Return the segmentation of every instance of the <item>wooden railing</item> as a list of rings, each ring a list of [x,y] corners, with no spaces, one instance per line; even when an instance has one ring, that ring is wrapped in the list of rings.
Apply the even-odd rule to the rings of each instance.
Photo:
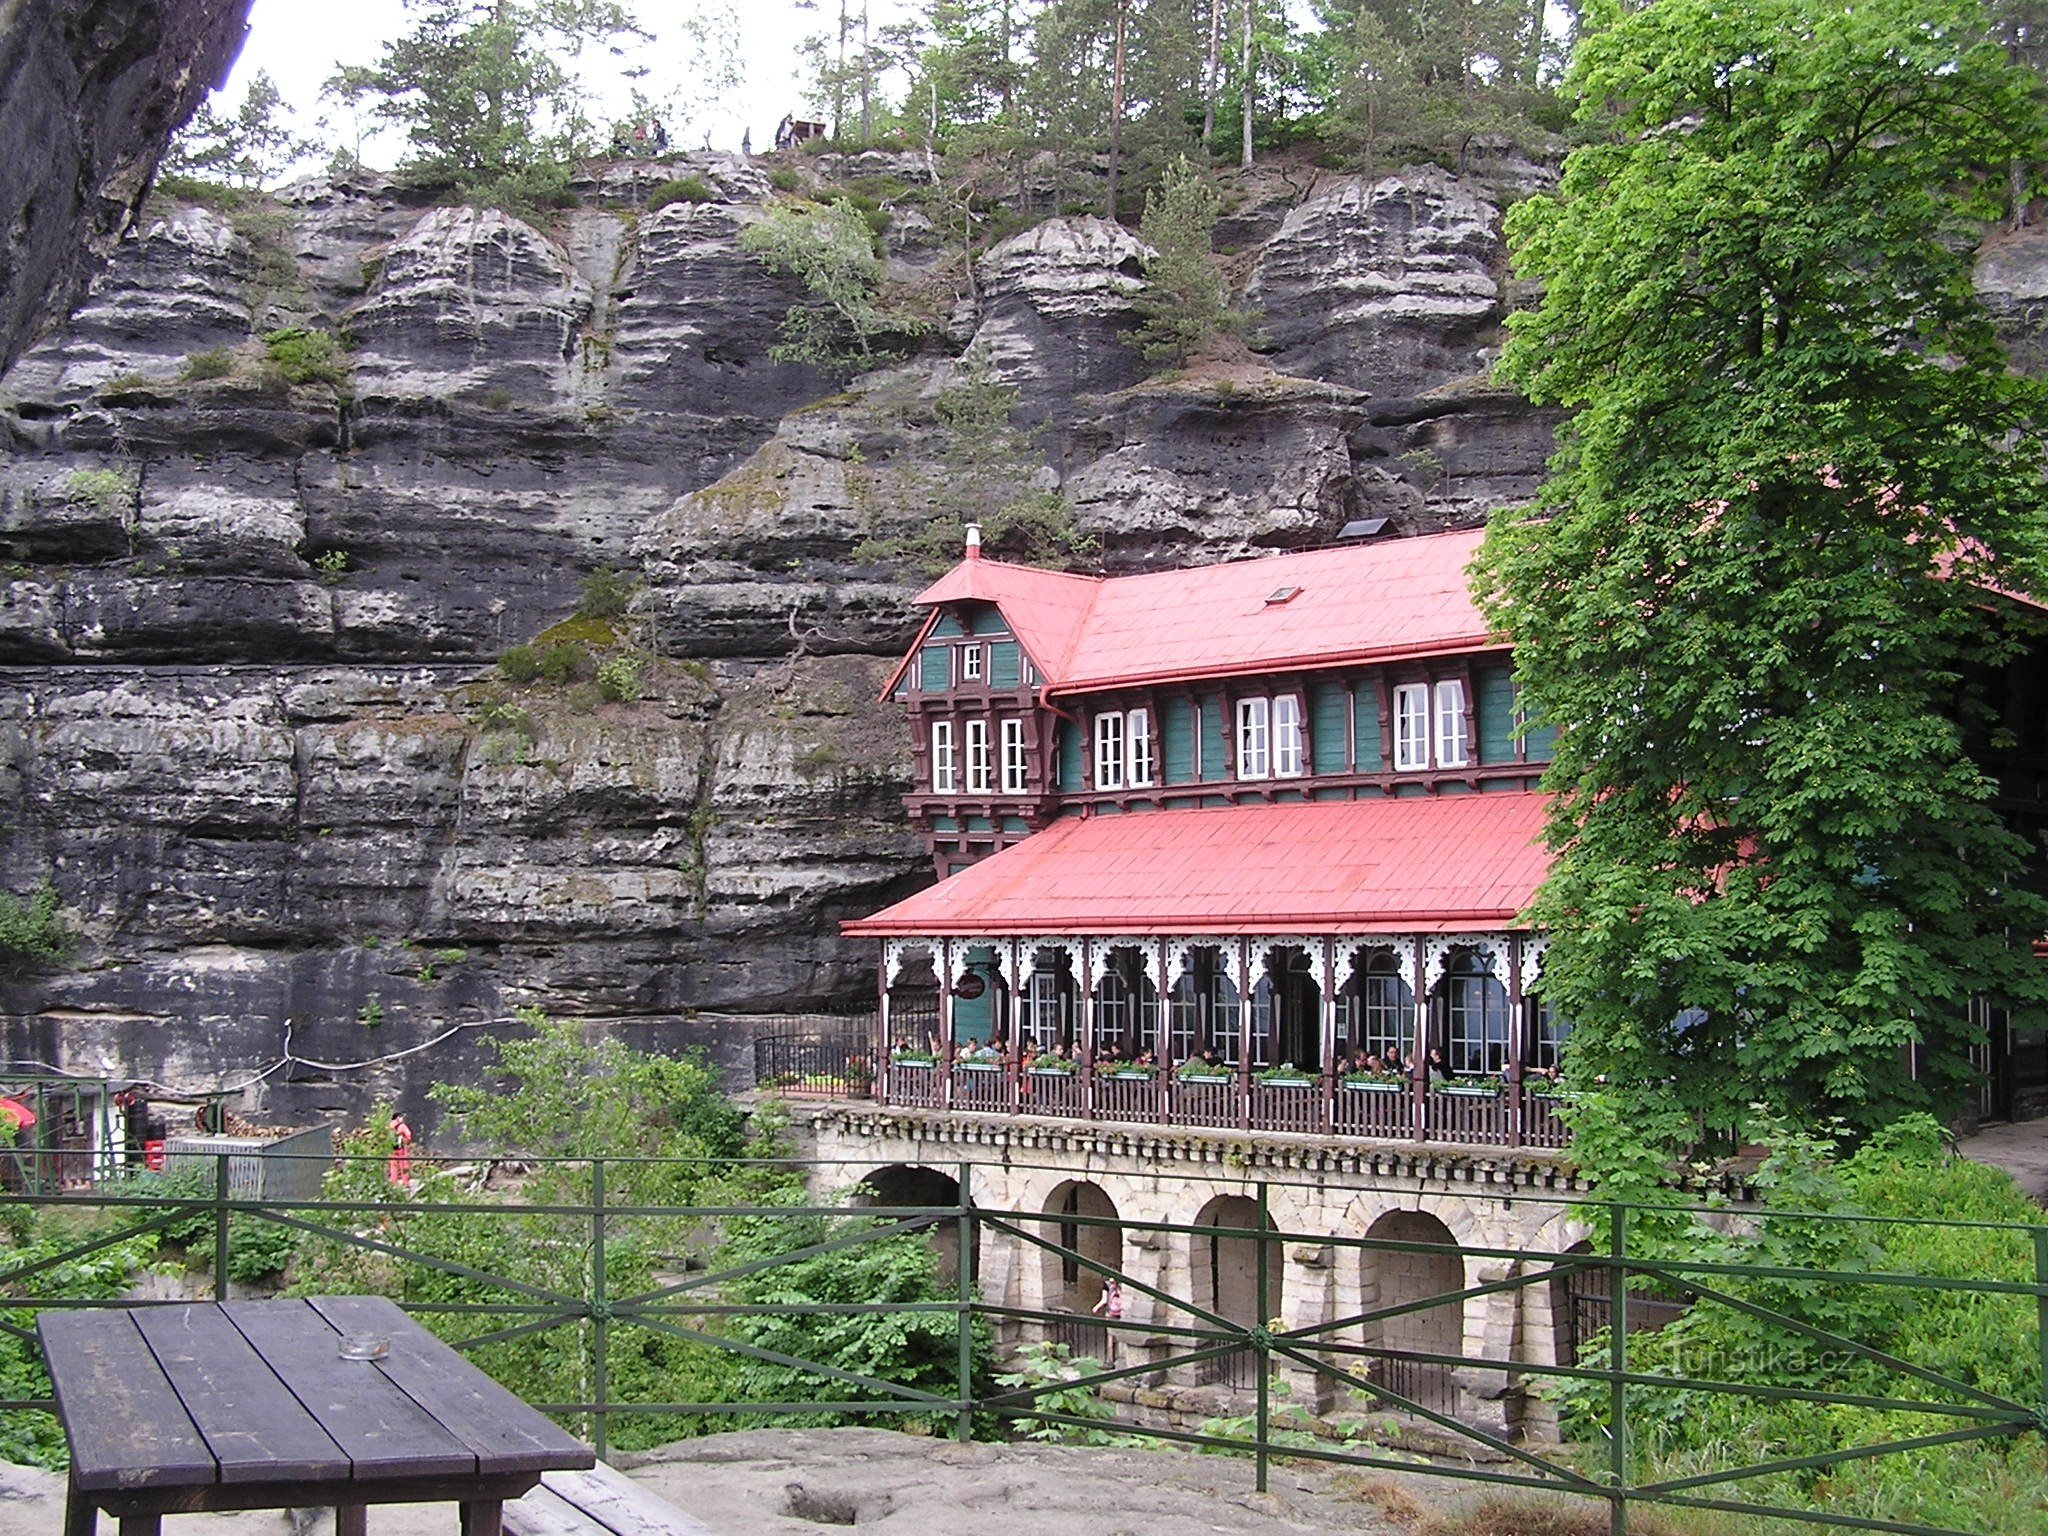
[[[1325,1076],[1260,1080],[1256,1074],[1189,1079],[1167,1070],[1071,1071],[1019,1068],[1012,1062],[962,1062],[944,1065],[921,1062],[888,1062],[877,1077],[876,1097],[885,1104],[989,1114],[1017,1114],[1109,1123],[1179,1125],[1382,1140],[1560,1149],[1570,1142],[1556,1096],[1508,1083],[1345,1082]]]

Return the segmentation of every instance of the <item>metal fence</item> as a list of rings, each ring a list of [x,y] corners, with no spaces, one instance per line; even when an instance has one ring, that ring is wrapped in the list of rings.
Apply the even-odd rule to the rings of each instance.
[[[954,1169],[955,1198],[926,1204],[636,1204],[656,1165],[625,1159],[571,1164],[577,1196],[541,1202],[429,1178],[425,1192],[380,1184],[384,1166],[359,1167],[318,1202],[238,1196],[229,1157],[218,1157],[206,1191],[144,1183],[132,1190],[17,1197],[9,1203],[66,1212],[58,1227],[76,1240],[45,1240],[0,1261],[0,1335],[33,1351],[35,1313],[49,1307],[132,1304],[39,1293],[78,1261],[138,1235],[197,1225],[211,1236],[212,1289],[225,1297],[239,1246],[280,1229],[353,1257],[488,1369],[496,1347],[565,1331],[576,1340],[575,1394],[535,1405],[577,1424],[603,1453],[619,1419],[680,1415],[900,1415],[940,1422],[965,1439],[985,1414],[1098,1430],[1102,1425],[1039,1400],[1077,1386],[1214,1381],[1240,1386],[1251,1401],[1244,1431],[1141,1426],[1159,1441],[1248,1453],[1262,1491],[1275,1456],[1578,1495],[1605,1504],[1612,1532],[1625,1536],[1631,1507],[1654,1502],[1918,1536],[1955,1536],[1937,1526],[1743,1498],[1742,1483],[1967,1442],[2037,1437],[2048,1424],[2048,1400],[2019,1401],[1920,1361],[1896,1359],[1867,1340],[1817,1327],[1754,1299],[1756,1281],[1804,1291],[1946,1292],[2007,1299],[2035,1328],[2035,1359],[2048,1353],[2048,1228],[1898,1221],[1992,1235],[2028,1257],[2031,1280],[1760,1266],[1650,1255],[1631,1242],[1637,1208],[1587,1205],[1575,1214],[1605,1231],[1598,1243],[1554,1252],[1463,1246],[1459,1274],[1491,1277],[1423,1295],[1370,1299],[1340,1316],[1281,1319],[1279,1266],[1295,1244],[1356,1264],[1402,1255],[1442,1258],[1442,1243],[1286,1231],[1272,1220],[1277,1183],[1217,1176],[1257,1213],[1233,1225],[1133,1221],[1075,1211],[1009,1211],[978,1205],[974,1165]],[[1909,1415],[1926,1430],[1802,1457],[1767,1455],[1676,1477],[1645,1468],[1632,1432],[1564,1451],[1523,1443],[1469,1411],[1476,1382],[1576,1381],[1606,1403],[1608,1424],[1626,1427],[1644,1391],[1844,1405]],[[1882,1395],[1830,1390],[1824,1381],[1749,1381],[1721,1364],[1697,1374],[1646,1373],[1630,1356],[1644,1286],[1725,1308],[1831,1355],[1880,1367],[1895,1386]],[[914,1232],[955,1255],[943,1294],[905,1303],[733,1301],[748,1278]],[[736,1319],[815,1315],[819,1326],[852,1313],[938,1320],[952,1381],[920,1386],[752,1342]],[[613,1342],[673,1338],[800,1374],[818,1390],[802,1401],[659,1402],[615,1385]],[[1605,1297],[1600,1333],[1577,1358],[1503,1341],[1498,1354],[1467,1347],[1486,1330],[1461,1329],[1456,1349],[1396,1348],[1387,1331],[1400,1320],[1534,1288],[1575,1316],[1579,1298]],[[1274,1389],[1282,1379],[1317,1383],[1460,1440],[1473,1456],[1424,1462],[1378,1446],[1304,1436]],[[1115,1320],[996,1302],[976,1294],[974,1254],[997,1241],[1070,1274],[1119,1279],[1127,1307]],[[1114,1335],[1116,1362],[1080,1379],[996,1389],[979,1377],[976,1352],[990,1325],[1009,1343],[1048,1337],[1102,1360]],[[1098,1256],[1227,1243],[1249,1268],[1238,1291],[1167,1289],[1160,1278],[1184,1268],[1136,1268]],[[768,1256],[727,1262],[704,1233],[814,1217],[824,1224]],[[435,1223],[457,1217],[503,1224],[464,1250],[434,1242]],[[808,1164],[813,1188],[847,1184],[852,1168]],[[614,1261],[629,1249],[667,1253],[655,1273]],[[549,1263],[520,1273],[507,1257],[523,1247]],[[483,1288],[490,1300],[450,1299],[455,1281]],[[45,1398],[0,1401],[0,1410],[48,1409]]]

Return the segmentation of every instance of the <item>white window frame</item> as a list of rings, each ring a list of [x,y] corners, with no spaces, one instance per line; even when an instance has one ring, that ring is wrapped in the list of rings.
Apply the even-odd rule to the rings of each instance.
[[[1028,767],[1025,745],[1025,721],[1017,718],[1008,718],[1000,722],[1001,788],[1005,794],[1022,794],[1028,790]]]
[[[1447,679],[1434,684],[1434,753],[1436,766],[1448,768],[1469,766],[1470,745],[1467,721],[1465,686],[1462,679]]]
[[[1283,693],[1275,696],[1272,701],[1273,743],[1273,772],[1275,777],[1300,777],[1305,771],[1305,742],[1301,699],[1297,694]]]
[[[1241,698],[1237,704],[1237,749],[1236,778],[1241,779],[1264,779],[1271,776],[1270,734],[1271,702],[1266,697]]]
[[[1431,689],[1427,683],[1398,684],[1393,690],[1394,744],[1394,769],[1398,772],[1421,771],[1429,767]]]
[[[966,787],[969,793],[987,794],[993,790],[993,765],[990,747],[989,722],[984,718],[975,718],[966,722],[965,740],[966,754]]]
[[[957,792],[957,761],[955,753],[953,723],[947,719],[933,722],[931,729],[931,774],[932,792],[936,794],[951,794]]]
[[[1127,764],[1126,783],[1134,788],[1153,787],[1156,774],[1156,754],[1148,709],[1140,708],[1129,712],[1126,719]]]
[[[964,684],[982,681],[983,673],[983,647],[978,643],[957,648],[959,681]]]
[[[1125,721],[1122,712],[1097,713],[1094,720],[1094,789],[1099,790],[1116,790],[1124,787],[1124,759]]]

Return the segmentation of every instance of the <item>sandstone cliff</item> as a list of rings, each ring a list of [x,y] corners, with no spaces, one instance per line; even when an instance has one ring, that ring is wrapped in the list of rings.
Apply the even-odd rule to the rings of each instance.
[[[939,406],[969,378],[1016,391],[1008,440],[1018,479],[1064,498],[1075,544],[1116,569],[1320,543],[1352,517],[1388,516],[1393,534],[1467,520],[1534,489],[1553,423],[1484,382],[1505,307],[1499,191],[1428,168],[1377,179],[1247,180],[1226,219],[1248,347],[1233,361],[1154,378],[1127,342],[1142,252],[1132,234],[1090,218],[1050,218],[988,248],[967,282],[934,236],[917,163],[870,157],[849,174],[894,176],[891,268],[944,290],[950,319],[909,362],[847,382],[768,358],[783,313],[803,296],[737,245],[772,193],[761,162],[707,156],[594,176],[579,208],[539,224],[488,211],[419,206],[379,179],[301,184],[262,208],[155,207],[72,318],[1,380],[0,879],[17,892],[50,880],[83,938],[74,965],[7,983],[8,1055],[83,1072],[223,1083],[294,1056],[249,1093],[254,1108],[285,1120],[418,1089],[473,1063],[473,1032],[372,1070],[353,1067],[539,1003],[670,1044],[709,1037],[692,1015],[859,1001],[875,957],[836,938],[837,919],[871,910],[929,877],[900,809],[907,742],[876,690],[911,627],[918,541],[951,473],[932,445]],[[573,675],[511,682],[493,661],[534,641],[628,663],[624,689]],[[697,175],[711,198],[645,210],[653,180]],[[628,613],[577,611],[591,580],[636,587]]]

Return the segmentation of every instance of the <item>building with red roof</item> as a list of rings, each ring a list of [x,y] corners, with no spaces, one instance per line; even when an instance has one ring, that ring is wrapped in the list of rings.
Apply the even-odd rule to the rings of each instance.
[[[1461,531],[1124,577],[1083,577],[983,559],[972,534],[963,561],[916,597],[926,619],[886,689],[912,723],[916,781],[905,806],[929,842],[939,883],[843,930],[882,941],[886,961],[884,1102],[1241,1126],[1558,1145],[1563,1137],[1545,1094],[1561,1041],[1533,998],[1543,945],[1517,922],[1545,871],[1538,784],[1550,737],[1521,717],[1508,653],[1473,605],[1466,573],[1481,534]]]

